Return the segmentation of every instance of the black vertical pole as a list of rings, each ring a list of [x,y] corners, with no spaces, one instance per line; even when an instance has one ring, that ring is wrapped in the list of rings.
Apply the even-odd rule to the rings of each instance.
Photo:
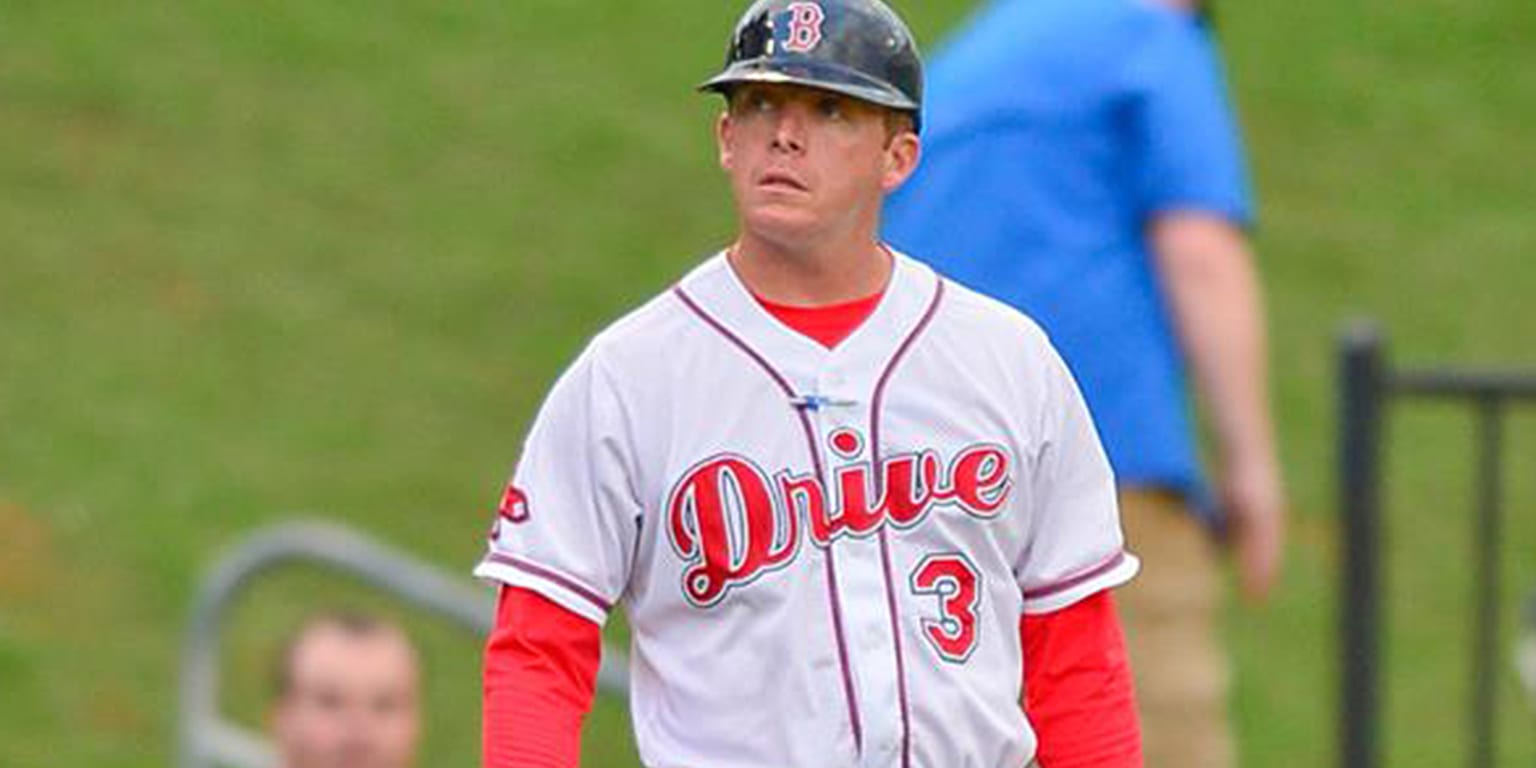
[[[1343,575],[1340,623],[1341,629],[1341,768],[1377,768],[1378,687],[1379,591],[1379,492],[1381,415],[1384,395],[1383,342],[1374,326],[1358,322],[1346,329],[1340,341],[1339,462],[1343,541],[1341,571]]]
[[[1498,646],[1500,591],[1500,554],[1501,522],[1500,495],[1502,480],[1502,403],[1496,395],[1488,394],[1478,400],[1478,489],[1474,560],[1476,571],[1473,600],[1476,610],[1472,665],[1473,687],[1470,764],[1475,768],[1490,768],[1496,764],[1497,753],[1495,720],[1497,716],[1494,665],[1501,657]]]

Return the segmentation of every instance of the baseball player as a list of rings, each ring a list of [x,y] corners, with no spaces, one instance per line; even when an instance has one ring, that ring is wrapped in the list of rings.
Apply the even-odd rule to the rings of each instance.
[[[580,725],[592,698],[603,622],[621,606],[632,630],[632,713],[641,760],[653,768],[961,767],[1128,768],[1142,763],[1129,671],[1109,590],[1133,577],[1139,564],[1122,546],[1112,474],[1074,380],[1039,328],[1017,312],[949,281],[876,239],[882,200],[918,163],[921,67],[909,30],[880,0],[758,0],[737,23],[724,70],[701,86],[727,100],[717,126],[719,161],[730,182],[740,225],[736,239],[666,291],[597,335],[555,385],[531,429],[476,574],[502,585],[485,667],[485,764],[498,767],[578,765]]]

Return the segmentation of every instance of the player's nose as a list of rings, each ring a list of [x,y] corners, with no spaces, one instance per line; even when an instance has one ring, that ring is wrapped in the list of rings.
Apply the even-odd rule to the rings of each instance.
[[[806,143],[806,127],[808,116],[805,109],[797,104],[787,106],[778,112],[772,135],[774,148],[782,151],[799,152],[804,150]]]

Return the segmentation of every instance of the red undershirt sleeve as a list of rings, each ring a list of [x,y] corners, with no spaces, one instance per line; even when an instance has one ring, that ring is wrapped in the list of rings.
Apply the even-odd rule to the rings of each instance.
[[[483,768],[578,768],[582,723],[592,704],[601,652],[601,632],[598,625],[529,590],[504,585],[500,591],[496,621],[486,648],[484,672]]]
[[[1141,768],[1143,761],[1132,674],[1111,592],[1104,590],[1060,610],[1038,615],[1025,615],[1020,622],[1024,652],[1025,709],[1038,740],[1036,759],[1041,768]]]

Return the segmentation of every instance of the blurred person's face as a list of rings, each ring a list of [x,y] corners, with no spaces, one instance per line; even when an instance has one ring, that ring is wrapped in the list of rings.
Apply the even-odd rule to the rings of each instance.
[[[385,629],[363,633],[350,632],[340,627],[321,625],[308,630],[293,649],[289,664],[289,686],[272,711],[273,730],[283,768],[406,768],[413,762],[419,733],[417,664],[413,648],[397,630]]]

